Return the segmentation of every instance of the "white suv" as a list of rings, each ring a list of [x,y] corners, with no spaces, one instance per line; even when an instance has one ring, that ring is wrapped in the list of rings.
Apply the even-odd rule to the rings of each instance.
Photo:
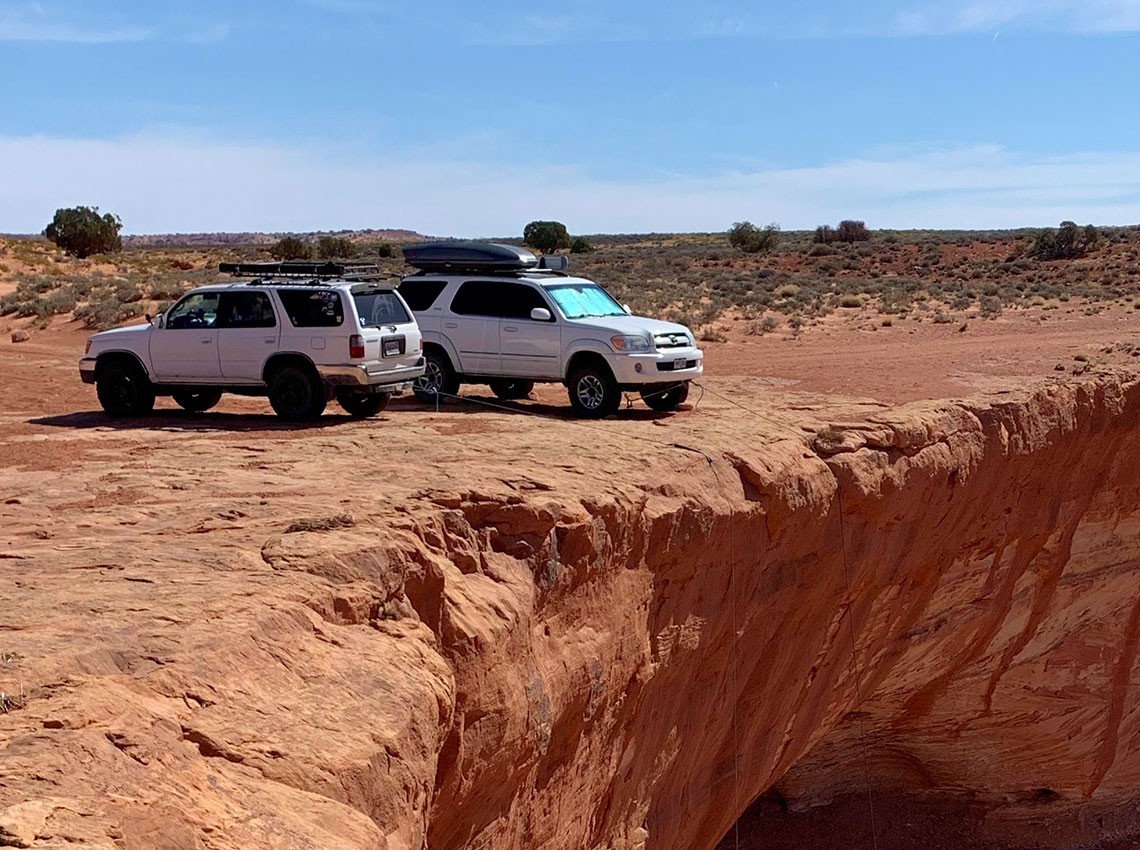
[[[221,270],[253,279],[196,288],[151,322],[98,333],[88,339],[86,354],[78,365],[83,381],[95,384],[102,408],[112,417],[141,416],[152,411],[156,395],[170,395],[182,408],[199,413],[215,406],[224,392],[267,396],[275,412],[286,420],[311,420],[321,415],[331,396],[353,416],[370,416],[384,409],[391,395],[410,389],[424,371],[421,333],[406,303],[392,286],[375,280],[370,267],[349,267],[333,264],[222,264]]]
[[[457,392],[461,383],[486,383],[502,399],[527,397],[536,382],[563,382],[567,387],[572,408],[583,417],[602,417],[617,410],[624,391],[637,391],[653,410],[672,411],[687,398],[689,382],[703,373],[703,355],[690,330],[681,325],[632,315],[595,282],[565,275],[565,257],[538,259],[528,251],[503,244],[457,242],[410,246],[403,251],[407,262],[421,271],[403,279],[399,290],[413,310],[425,338],[426,373],[415,385],[416,396],[427,404]]]

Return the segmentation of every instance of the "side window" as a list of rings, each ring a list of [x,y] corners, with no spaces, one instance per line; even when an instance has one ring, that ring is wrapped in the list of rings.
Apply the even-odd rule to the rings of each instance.
[[[293,327],[331,327],[340,326],[344,321],[344,309],[339,292],[333,290],[313,289],[282,289],[276,290]]]
[[[257,291],[230,291],[221,293],[218,326],[225,328],[267,328],[276,326],[276,321],[270,300],[266,293]]]
[[[531,310],[536,307],[549,308],[542,296],[536,289],[525,284],[503,281],[466,281],[460,287],[451,305],[451,311],[461,315],[470,315],[517,319],[529,319]]]
[[[219,292],[199,292],[189,294],[174,306],[167,314],[166,327],[172,329],[199,329],[214,328],[217,324],[219,304]]]
[[[419,312],[430,309],[446,285],[446,281],[436,280],[408,280],[401,283],[399,287],[399,292],[413,312]]]

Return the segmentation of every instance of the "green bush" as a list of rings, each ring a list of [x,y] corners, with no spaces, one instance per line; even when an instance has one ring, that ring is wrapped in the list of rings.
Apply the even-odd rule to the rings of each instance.
[[[870,240],[870,234],[864,222],[860,220],[845,220],[841,221],[836,231],[836,239],[843,242],[850,243]]]
[[[570,252],[574,254],[590,253],[594,251],[593,247],[584,237],[575,237],[570,244]]]
[[[97,207],[78,207],[57,209],[52,221],[43,232],[44,236],[68,254],[82,259],[98,253],[111,253],[121,251],[122,243],[119,233],[123,224],[118,217],[109,213],[100,215]]]
[[[546,254],[571,247],[570,237],[565,225],[560,222],[536,220],[529,223],[524,227],[523,236],[524,242],[527,246]]]
[[[813,238],[814,242],[818,244],[827,245],[835,241],[838,237],[835,229],[828,225],[822,225],[816,228]]]
[[[344,259],[350,259],[356,256],[357,246],[350,240],[344,237],[322,236],[318,238],[316,249],[318,258],[323,260]]]
[[[1072,221],[1064,221],[1057,230],[1047,229],[1039,232],[1028,252],[1029,256],[1043,260],[1072,259],[1082,257],[1095,249],[1100,241],[1100,233],[1091,223],[1082,229]]]
[[[275,259],[282,260],[311,259],[311,248],[307,243],[295,237],[284,237],[270,248],[270,253]]]
[[[746,253],[767,253],[775,247],[779,238],[779,225],[773,222],[761,229],[747,221],[734,223],[728,234],[729,243],[735,248]]]

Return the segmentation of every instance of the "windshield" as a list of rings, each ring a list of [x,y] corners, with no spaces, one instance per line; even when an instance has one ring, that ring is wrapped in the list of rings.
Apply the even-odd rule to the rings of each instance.
[[[606,291],[596,284],[568,284],[545,288],[547,292],[555,302],[567,319],[625,315],[625,311]]]
[[[408,314],[399,298],[390,290],[356,293],[353,296],[362,327],[402,324],[410,321]]]

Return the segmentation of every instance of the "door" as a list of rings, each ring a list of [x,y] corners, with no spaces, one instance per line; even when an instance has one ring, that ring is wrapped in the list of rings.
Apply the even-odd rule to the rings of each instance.
[[[460,357],[459,372],[475,376],[496,376],[501,374],[500,335],[500,321],[509,283],[501,281],[464,281],[451,302],[450,315],[443,315],[440,330],[451,342]]]
[[[277,350],[279,328],[269,296],[263,291],[242,289],[223,292],[219,304],[218,335],[218,348],[221,374],[226,380],[241,383],[261,382],[264,363]]]
[[[534,378],[561,378],[561,327],[554,318],[555,314],[538,287],[523,283],[510,283],[513,291],[504,311],[511,314],[500,319],[500,347],[503,375]],[[545,309],[552,317],[548,320],[533,320],[530,313],[537,308]]]
[[[221,378],[217,341],[218,335],[217,327],[219,291],[191,292],[167,312],[163,327],[150,333],[150,355],[152,367],[159,381],[198,382],[218,382]]]

